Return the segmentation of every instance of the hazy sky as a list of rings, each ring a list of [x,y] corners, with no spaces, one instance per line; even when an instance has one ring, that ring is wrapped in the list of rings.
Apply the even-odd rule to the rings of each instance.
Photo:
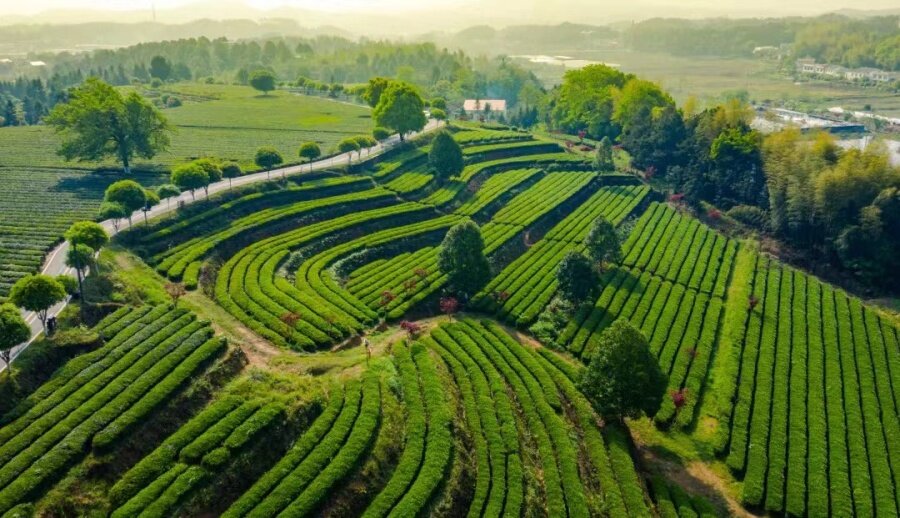
[[[212,3],[195,0],[32,0],[24,2],[19,0],[0,0],[0,9],[6,14],[34,14],[50,10],[88,9],[93,10],[141,10],[150,9],[153,4],[160,10],[184,7],[199,3],[208,5]],[[396,10],[403,10],[445,6],[464,2],[457,0],[395,0],[243,0],[242,3],[254,8],[266,10],[284,6],[315,10],[343,11],[374,8]]]
[[[622,2],[618,0],[596,0],[592,2],[573,2],[582,6],[589,5],[596,10],[613,9],[618,10],[630,4],[638,4],[649,7],[656,7],[667,15],[677,15],[677,11],[700,12],[704,11],[746,13],[749,9],[764,14],[769,10],[774,17],[781,14],[803,13],[812,14],[845,8],[866,9],[898,8],[898,0],[755,0],[751,3],[744,0],[651,0]],[[475,6],[517,10],[536,3],[541,6],[541,10],[558,6],[564,7],[573,3],[568,0],[546,0],[539,2],[515,0],[282,0],[242,0],[245,5],[264,10],[287,6],[303,9],[327,11],[392,11],[397,12]],[[182,7],[200,2],[198,0],[0,0],[0,15],[33,15],[44,11],[81,9],[98,10],[146,10],[155,2],[157,10],[163,10]],[[223,17],[224,13],[213,8],[217,4],[206,0],[196,14],[206,16]],[[477,20],[473,16],[473,25]]]
[[[91,22],[143,22],[154,20],[164,23],[183,23],[198,19],[257,19],[270,18],[289,19],[306,28],[330,27],[347,34],[394,38],[412,37],[431,32],[451,32],[475,25],[490,25],[496,27],[527,24],[551,25],[566,22],[600,25],[638,21],[653,17],[704,18],[725,16],[735,18],[757,17],[810,16],[847,8],[865,10],[899,8],[899,0],[566,0],[0,0],[0,26],[19,23],[65,24]]]

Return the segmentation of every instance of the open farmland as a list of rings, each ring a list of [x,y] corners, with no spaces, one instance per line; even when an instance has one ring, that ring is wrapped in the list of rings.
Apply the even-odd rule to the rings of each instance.
[[[112,516],[524,516],[723,516],[724,504],[644,469],[646,447],[632,442],[627,422],[603,421],[579,389],[582,371],[599,347],[601,333],[619,319],[627,319],[644,333],[668,383],[661,409],[644,423],[658,434],[695,442],[711,452],[735,503],[792,516],[896,515],[898,461],[898,323],[855,299],[758,251],[755,241],[728,238],[630,176],[593,172],[583,156],[522,132],[464,126],[453,129],[467,163],[461,174],[440,183],[426,163],[430,136],[348,169],[214,196],[117,238],[133,255],[114,255],[117,264],[138,263],[142,286],[181,282],[192,291],[184,298],[202,317],[161,304],[120,309],[97,327],[108,343],[71,361],[1,422],[0,437],[25,436],[0,447],[0,513],[29,501],[41,506],[83,483],[96,490],[79,505]],[[557,297],[556,267],[566,252],[583,250],[592,221],[605,216],[622,233],[622,260],[605,268],[598,291],[568,317],[556,337],[541,345],[526,332]],[[448,278],[438,267],[439,245],[450,227],[468,219],[480,225],[492,277],[457,317],[437,317]],[[240,364],[233,373],[202,376],[182,392],[157,371],[199,373],[227,347],[204,319],[233,341],[221,363]],[[205,397],[177,416],[176,398],[198,397]],[[196,362],[183,348],[207,351]],[[69,432],[81,443],[54,443]],[[122,403],[96,410],[113,395]],[[92,361],[103,367],[81,375]],[[140,376],[131,372],[159,361]]]
[[[276,91],[263,96],[249,87],[205,85],[173,85],[170,90],[162,90],[168,95],[185,96],[183,106],[162,110],[176,132],[170,150],[149,161],[137,161],[134,166],[139,169],[167,169],[174,164],[185,162],[197,157],[208,156],[237,161],[246,169],[258,169],[253,163],[254,153],[259,146],[275,146],[289,162],[298,162],[297,149],[301,142],[317,141],[327,153],[344,137],[370,133],[373,127],[369,108],[319,97],[299,95],[284,91]],[[59,140],[53,130],[44,126],[0,127],[0,166],[97,168],[95,163],[66,162],[55,154]],[[108,162],[101,167],[115,168],[115,164]]]

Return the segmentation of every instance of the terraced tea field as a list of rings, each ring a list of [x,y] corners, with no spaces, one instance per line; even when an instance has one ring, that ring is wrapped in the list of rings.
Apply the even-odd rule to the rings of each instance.
[[[317,141],[327,153],[344,137],[371,133],[372,125],[368,108],[279,91],[262,98],[250,87],[203,85],[173,85],[170,94],[183,96],[188,101],[182,107],[163,110],[176,131],[169,151],[146,163],[137,163],[135,168],[152,170],[158,173],[137,173],[134,178],[147,187],[168,182],[168,167],[203,155],[238,161],[246,171],[259,169],[252,161],[257,147],[272,144],[281,151],[287,162],[298,162],[297,148],[303,141]],[[115,164],[66,162],[55,153],[60,142],[51,128],[44,126],[0,127],[0,177],[5,188],[0,195],[0,299],[7,295],[10,287],[21,276],[39,270],[46,252],[62,238],[62,234],[73,221],[94,219],[106,187],[117,179]],[[99,167],[113,170],[102,174],[94,172]]]
[[[336,174],[317,175],[307,181],[200,201],[185,211],[118,238],[149,265],[146,282],[181,281],[196,291],[187,300],[215,316],[216,332],[237,337],[242,353],[230,348],[241,373],[215,383],[199,374],[226,347],[207,324],[184,311],[158,306],[119,309],[97,327],[107,343],[71,361],[2,422],[0,441],[0,514],[27,501],[49,506],[55,492],[95,487],[83,509],[116,516],[645,516],[723,516],[728,505],[794,516],[895,516],[898,511],[900,350],[898,322],[838,290],[759,252],[756,242],[726,237],[632,178],[592,172],[583,157],[521,132],[468,126],[454,132],[467,160],[463,173],[440,184],[427,166],[428,138]],[[621,317],[641,329],[669,381],[661,409],[646,422],[603,420],[579,390],[582,369],[599,347],[601,333]],[[556,267],[567,251],[581,251],[592,222],[603,215],[623,232],[622,260],[604,270],[595,297],[566,316],[557,336],[543,346],[525,332],[557,296]],[[441,241],[451,226],[470,219],[480,226],[492,277],[456,317],[435,317],[448,280],[436,261]],[[675,447],[665,461],[687,442],[703,449],[704,469],[719,486],[703,489],[658,470],[658,446],[632,442],[630,425]],[[204,402],[173,418],[175,399],[200,395]],[[161,413],[160,428],[137,448],[137,430],[150,430]]]
[[[2,418],[0,454],[0,511],[5,512],[37,495],[89,452],[106,450],[135,428],[195,374],[226,348],[225,340],[214,337],[209,323],[198,321],[190,313],[161,306],[145,306],[138,309],[122,308],[100,323],[96,329],[107,341],[103,346],[70,362],[29,398]]]
[[[847,294],[810,276],[750,251],[742,251],[738,258],[725,315],[722,386],[731,388],[718,394],[721,432],[717,446],[726,453],[729,467],[744,474],[743,500],[746,504],[798,515],[862,515],[891,516],[897,514],[897,463],[900,458],[900,427],[897,408],[900,347],[897,324]],[[820,488],[829,498],[813,498],[806,493],[810,487]],[[759,301],[751,308],[750,300]]]

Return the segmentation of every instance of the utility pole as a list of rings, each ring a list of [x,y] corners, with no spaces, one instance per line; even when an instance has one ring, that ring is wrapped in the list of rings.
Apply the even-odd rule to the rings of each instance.
[[[155,24],[156,20],[156,17],[155,2],[151,2],[152,14],[152,20]]]

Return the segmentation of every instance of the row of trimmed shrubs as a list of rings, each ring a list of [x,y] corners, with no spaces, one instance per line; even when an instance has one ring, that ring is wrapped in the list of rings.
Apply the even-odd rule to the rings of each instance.
[[[111,514],[113,518],[135,516],[153,510],[154,515],[173,513],[176,505],[203,482],[214,477],[215,473],[228,463],[234,454],[242,450],[260,433],[284,416],[284,406],[279,403],[268,403],[258,400],[243,401],[237,397],[228,396],[213,403],[166,440],[155,450],[127,472],[110,490],[110,500],[119,507]]]
[[[70,362],[39,393],[42,399],[33,402],[0,431],[5,438],[0,450],[0,510],[4,512],[33,495],[84,455],[91,448],[106,450],[168,399],[193,375],[225,349],[225,339],[212,338],[212,330],[208,323],[195,320],[193,316],[181,310],[157,307],[149,310],[118,311],[102,323],[102,332],[107,333],[124,323],[123,328],[101,349]],[[132,315],[142,315],[139,319],[127,323]]]

